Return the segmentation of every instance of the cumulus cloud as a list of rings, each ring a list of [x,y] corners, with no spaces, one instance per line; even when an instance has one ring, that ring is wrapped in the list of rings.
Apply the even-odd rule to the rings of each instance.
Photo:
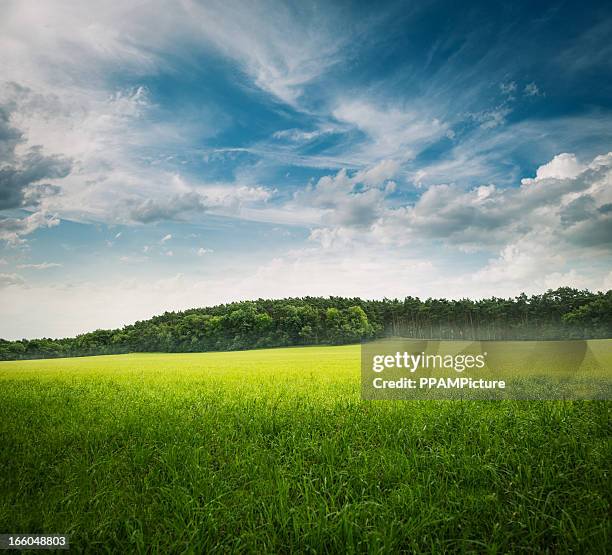
[[[167,199],[153,199],[149,198],[135,204],[130,211],[131,218],[135,221],[143,223],[149,223],[164,220],[171,220],[182,214],[194,211],[203,210],[205,207],[203,200],[197,193],[193,192],[173,196]]]
[[[612,170],[612,153],[595,158],[588,166],[579,164],[574,155],[567,154],[556,156],[552,161],[538,169],[536,178],[522,180],[522,186],[501,189],[491,185],[467,189],[454,185],[439,185],[430,187],[413,206],[389,211],[384,215],[388,220],[387,230],[399,225],[416,237],[431,237],[457,244],[499,244],[536,230],[553,230],[556,237],[573,241],[589,235],[582,228],[586,226],[593,235],[593,244],[602,242],[598,238],[605,234],[608,228],[609,213],[606,207],[611,198]],[[381,228],[385,227],[385,222],[381,222]]]
[[[610,222],[612,215],[612,152],[583,165],[573,154],[558,155],[538,169],[535,178],[523,179],[520,186],[500,187],[492,184],[467,187],[455,184],[430,185],[414,203],[404,204],[392,195],[399,166],[395,161],[383,161],[373,167],[356,172],[341,170],[336,174],[325,176],[296,193],[281,209],[288,216],[297,212],[310,215],[311,239],[326,247],[357,241],[397,245],[424,244],[428,241],[439,241],[467,252],[478,250],[494,251],[530,234],[543,236],[544,232],[551,231],[556,248],[576,246],[609,250]]]
[[[363,183],[369,186],[377,186],[396,177],[400,169],[400,165],[398,160],[383,160],[371,168],[360,171],[355,177],[355,181]]]
[[[0,92],[0,210],[39,205],[44,197],[56,194],[60,191],[57,186],[40,183],[44,180],[64,178],[71,172],[71,161],[62,156],[45,154],[41,145],[27,145],[26,135],[12,123],[18,109],[21,96],[28,93],[25,89],[19,87],[11,83],[2,86]]]
[[[397,173],[398,165],[395,161],[382,161],[371,169],[358,172],[351,175],[345,170],[341,170],[334,176],[324,176],[316,183],[296,193],[293,201],[295,205],[314,208],[321,210],[321,221],[323,225],[366,228],[379,218],[384,207],[385,197],[394,190],[394,183],[388,180]]]
[[[273,195],[275,191],[263,186],[240,185],[236,187],[209,188],[205,194],[209,204],[214,207],[226,207],[224,208],[238,207],[244,204],[267,202]]]
[[[458,276],[454,286],[457,290],[484,287],[494,295],[504,291],[511,295],[523,289],[534,290],[566,284],[595,288],[601,287],[601,272],[593,269],[592,259],[611,260],[612,250],[612,152],[583,165],[571,154],[557,156],[537,172],[536,178],[527,179],[519,186],[501,188],[491,184],[469,188],[451,184],[432,185],[412,204],[395,206],[381,189],[376,189],[376,200],[367,203],[368,211],[361,212],[360,193],[355,191],[355,178],[344,172],[321,179],[309,192],[309,201],[329,212],[310,233],[310,239],[324,249],[346,254],[355,244],[368,245],[373,253],[392,249],[423,250],[428,259],[436,259],[435,251],[441,246],[449,257],[451,252],[461,257],[478,250],[489,257],[489,261],[465,275]]]
[[[473,277],[473,281],[491,284],[512,281],[518,284],[524,284],[541,279],[553,272],[558,272],[563,269],[566,258],[555,249],[551,249],[537,237],[530,235],[506,245],[501,249],[498,256],[492,259],[481,269],[476,272]],[[546,238],[551,239],[548,233]],[[547,270],[542,271],[543,267]]]
[[[204,212],[208,212],[231,216],[239,216],[241,207],[268,201],[274,192],[269,189],[261,186],[228,185],[199,187],[197,191],[190,187],[183,185],[187,191],[168,197],[149,198],[140,201],[128,200],[130,207],[129,218],[133,221],[144,223],[149,223],[166,220],[180,220],[192,215]]]
[[[35,205],[39,203],[39,199],[49,193],[56,194],[58,189],[48,185],[32,189],[29,193],[25,192],[28,187],[44,179],[55,179],[67,176],[70,171],[71,165],[69,161],[57,156],[45,156],[40,145],[30,148],[24,156],[14,159],[12,164],[4,164],[0,169],[0,210],[20,207],[24,205]]]
[[[575,155],[571,153],[562,153],[557,155],[549,162],[541,166],[537,169],[535,178],[526,178],[522,180],[522,184],[530,184],[544,179],[551,178],[558,179],[573,178],[580,174],[586,167],[578,162]]]

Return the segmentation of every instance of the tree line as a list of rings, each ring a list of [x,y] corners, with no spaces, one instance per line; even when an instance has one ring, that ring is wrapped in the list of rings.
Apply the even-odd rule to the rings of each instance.
[[[196,352],[307,345],[339,345],[388,336],[400,336],[424,339],[491,340],[612,338],[612,292],[593,292],[565,287],[530,296],[522,294],[514,298],[461,299],[454,300],[408,297],[404,299],[363,300],[359,298],[327,297],[310,297],[246,301],[164,314],[113,330],[98,330],[63,339],[25,339],[14,341],[0,340],[0,360],[79,356],[136,352]]]

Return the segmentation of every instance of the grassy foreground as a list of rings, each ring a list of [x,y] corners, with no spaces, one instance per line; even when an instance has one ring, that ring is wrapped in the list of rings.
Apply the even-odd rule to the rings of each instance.
[[[360,401],[359,346],[300,348],[205,354],[144,354],[0,363],[0,532],[69,533],[73,550],[97,552],[310,552],[314,553],[470,551],[479,552],[604,552],[610,541],[610,462],[612,458],[610,402],[544,402]]]

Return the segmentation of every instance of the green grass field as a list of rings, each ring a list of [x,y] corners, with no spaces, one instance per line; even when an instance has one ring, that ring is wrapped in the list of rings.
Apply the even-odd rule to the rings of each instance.
[[[0,533],[68,533],[74,551],[174,553],[231,552],[265,553],[441,552],[560,552],[605,553],[610,541],[610,462],[612,458],[610,402],[545,402],[361,401],[360,393],[359,345],[195,354],[144,354],[0,363]]]

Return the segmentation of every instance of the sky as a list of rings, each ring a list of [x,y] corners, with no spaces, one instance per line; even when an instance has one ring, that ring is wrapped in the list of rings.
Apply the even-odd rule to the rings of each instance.
[[[117,327],[164,312],[246,299],[304,296],[419,297],[474,298],[539,293],[562,285],[606,291],[612,286],[612,8],[604,2],[315,2],[171,1],[0,0],[0,338],[63,337],[95,329]]]

